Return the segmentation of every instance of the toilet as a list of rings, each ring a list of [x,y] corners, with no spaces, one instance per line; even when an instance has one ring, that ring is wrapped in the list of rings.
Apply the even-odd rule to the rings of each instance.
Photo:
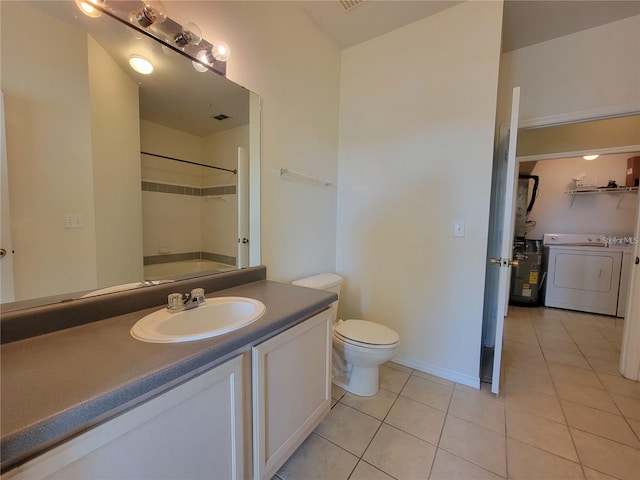
[[[333,329],[333,383],[351,393],[360,396],[373,396],[379,391],[379,365],[389,360],[394,356],[395,348],[399,343],[399,335],[392,329],[380,324],[365,320],[351,319],[345,321],[337,319],[338,300],[331,305]],[[293,281],[293,285],[330,291],[339,294],[343,278],[333,273],[325,273]]]

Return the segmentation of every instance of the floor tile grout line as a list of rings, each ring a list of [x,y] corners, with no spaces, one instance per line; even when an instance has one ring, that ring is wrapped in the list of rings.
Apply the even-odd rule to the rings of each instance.
[[[509,477],[504,477],[500,474],[493,471],[475,462],[461,456],[457,453],[451,451],[446,448],[438,446],[436,452],[436,456],[439,449],[455,457],[464,461],[465,462],[475,466],[483,470],[506,480]],[[429,480],[433,470],[433,466],[430,470],[429,477],[426,479]],[[435,456],[434,458],[434,464],[435,462]]]
[[[607,398],[614,403],[615,409],[625,420],[627,424],[637,438],[639,434],[631,427],[630,420],[631,417],[626,417],[618,403],[613,398],[613,394],[635,400],[637,397],[632,390],[627,390],[626,393],[619,393],[625,388],[617,388],[617,384],[613,384],[620,392],[611,391],[607,386],[611,384],[607,376],[616,376],[612,374],[606,376],[597,373],[591,361],[587,358],[583,344],[577,344],[569,332],[569,330],[562,319],[553,319],[571,339],[572,344],[578,349],[579,353],[588,365],[589,368],[578,367],[577,365],[563,364],[559,362],[553,362],[549,356],[545,353],[540,340],[544,333],[541,329],[536,328],[537,322],[545,317],[541,317],[528,316],[517,319],[518,323],[524,326],[529,325],[532,327],[537,344],[535,347],[542,355],[544,366],[540,365],[551,381],[550,385],[554,393],[548,396],[555,396],[560,406],[563,419],[565,423],[563,424],[555,420],[549,419],[549,421],[563,425],[568,431],[577,460],[572,460],[555,453],[543,449],[517,439],[514,440],[530,446],[535,449],[560,459],[579,465],[583,476],[587,475],[586,469],[598,471],[596,468],[588,467],[582,463],[582,459],[577,448],[573,432],[579,433],[583,433],[607,440],[623,447],[627,447],[636,450],[640,449],[623,442],[580,428],[574,427],[569,424],[566,410],[563,401],[573,402],[573,400],[562,399],[559,394],[559,389],[563,382],[575,383],[589,387],[583,383],[575,382],[571,379],[557,378],[551,375],[551,365],[556,364],[578,368],[586,371],[590,371],[597,376],[599,385],[603,387],[602,389],[607,392]],[[492,471],[440,446],[444,433],[445,425],[450,416],[499,434],[496,430],[485,427],[467,419],[459,417],[452,412],[455,392],[459,384],[455,382],[451,385],[440,384],[446,386],[450,389],[446,410],[442,410],[431,405],[417,401],[403,394],[404,391],[412,377],[432,383],[441,383],[417,374],[420,372],[412,368],[402,373],[408,373],[397,393],[390,390],[386,390],[394,395],[393,400],[382,419],[380,419],[369,413],[363,411],[358,408],[346,403],[346,393],[344,392],[335,399],[335,404],[331,407],[332,409],[339,403],[349,407],[374,419],[379,423],[367,445],[360,456],[354,455],[346,449],[326,438],[316,433],[316,435],[337,447],[342,451],[356,458],[355,464],[347,478],[352,478],[360,462],[366,463],[371,467],[393,478],[395,478],[388,473],[365,460],[364,457],[385,422],[387,426],[428,444],[434,444],[417,436],[407,432],[402,428],[397,427],[386,422],[394,406],[396,406],[400,396],[416,402],[444,413],[444,417],[435,448],[435,452],[428,471],[428,479],[433,474],[438,453],[438,450],[443,450],[449,454],[464,461],[476,466],[485,471],[490,472]],[[505,448],[506,474],[509,479],[509,462],[507,442],[511,438],[508,434],[507,415],[507,408],[515,408],[506,406],[506,402],[503,402],[503,408]],[[516,351],[531,346],[530,344],[523,342],[513,341]],[[588,405],[582,405],[605,413],[619,415],[611,411],[603,410],[600,408]],[[572,329],[577,323],[577,319],[570,319],[565,322],[569,325],[573,322]],[[530,415],[537,416],[525,410],[519,410],[516,406],[515,411],[525,411]],[[403,371],[389,367],[397,373]],[[276,474],[274,480],[283,478]],[[507,365],[506,361],[503,365],[503,372]],[[606,464],[598,467],[607,469]],[[594,348],[606,348],[595,345]],[[487,399],[478,397],[478,401]],[[574,403],[581,405],[579,401]],[[629,408],[625,402],[625,408]],[[602,332],[599,333],[606,338]],[[546,394],[539,392],[542,396]],[[519,318],[522,314],[520,311]],[[607,339],[612,345],[611,341]]]
[[[568,429],[573,429],[600,438],[617,444],[621,446],[625,446],[626,447],[631,448],[640,452],[640,447],[634,447],[618,440],[615,440],[605,436],[597,433],[591,432],[582,428],[580,428],[573,426],[569,426],[570,428]]]
[[[402,394],[402,392],[413,375],[415,371],[413,368],[399,392],[392,392],[397,396],[382,420],[372,416],[363,411],[349,405],[343,403],[343,405],[348,406],[381,422],[362,454],[358,459],[358,463],[361,461],[368,463],[363,457],[383,425],[393,428],[403,433],[435,447],[434,457],[430,466],[428,479],[431,475],[438,449],[441,449],[459,458],[484,470],[500,476],[499,474],[458,455],[444,448],[440,447],[440,443],[444,429],[446,419],[450,413],[449,411],[457,383],[455,382],[451,385],[446,385],[433,381],[430,382],[446,386],[451,387],[451,391],[446,411],[441,410],[434,407],[412,399]],[[386,424],[386,419],[396,403],[401,396],[420,404],[439,411],[445,414],[437,443],[434,444],[428,441],[387,422]],[[316,434],[350,454],[353,455],[353,453],[336,444],[330,440],[317,433]],[[370,464],[374,468],[381,471],[390,477],[395,478],[389,473]],[[430,380],[415,374],[415,378],[428,381]],[[347,394],[343,394],[337,403],[341,403],[342,399]],[[460,418],[456,416],[451,413],[451,417]],[[489,431],[498,432],[482,427]],[[472,422],[468,422],[474,425],[480,426]],[[350,478],[353,473],[355,466],[349,477]],[[469,421],[464,419],[460,420]]]
[[[438,453],[438,449],[441,449],[440,444],[447,420],[449,413],[450,408],[453,398],[455,392],[455,388],[458,382],[454,382],[454,383],[451,387],[451,393],[450,393],[446,411],[444,412],[445,414],[440,431],[437,442],[435,446],[436,448],[433,459],[431,463],[427,477],[428,480],[431,477],[435,463],[436,457]]]
[[[632,448],[638,449],[625,443],[617,441],[607,437],[575,427],[570,425],[566,416],[565,408],[557,389],[557,382],[552,375],[551,379],[564,416],[567,421],[567,426],[580,464],[584,475],[586,476],[585,468],[576,445],[571,429],[583,432]],[[614,405],[635,437],[640,441],[640,438],[630,425],[628,420],[624,415],[622,411],[613,398],[611,398],[611,393],[598,374],[593,367],[582,347],[574,340],[575,344],[590,368],[590,370],[596,377],[606,393],[608,397]],[[595,327],[599,334],[610,344],[611,343],[602,333],[599,329],[604,327]],[[612,412],[608,412],[588,405],[577,404],[607,413],[612,414]],[[545,360],[548,366],[548,362],[545,355]],[[593,347],[601,348],[596,345]],[[616,328],[615,327],[606,327],[607,328]],[[563,399],[568,402],[572,401]],[[572,332],[568,332],[570,336]],[[566,325],[563,324],[566,330]]]
[[[570,437],[574,451],[578,460],[578,464],[580,467],[583,476],[586,480],[587,476],[585,469],[581,456],[574,437],[571,431],[570,425],[564,408],[562,404],[556,381],[551,373],[547,359],[543,351],[543,357],[544,357],[547,368],[558,402],[565,421],[566,427]],[[573,337],[566,327],[562,320],[559,321],[573,340]],[[582,351],[578,346],[579,351],[584,355]],[[536,332],[536,337],[539,339]],[[601,380],[598,378],[599,382]]]
[[[575,443],[571,429],[582,432],[619,444],[619,445],[628,447],[636,450],[640,450],[640,449],[619,441],[606,437],[602,435],[579,428],[570,425],[566,416],[565,409],[562,403],[563,398],[561,398],[557,389],[557,380],[551,374],[549,367],[549,363],[557,363],[551,361],[547,359],[547,355],[544,354],[544,350],[541,347],[547,368],[552,381],[553,387],[556,393],[562,411],[565,418],[566,424],[576,453],[578,458],[578,464],[580,465],[584,475],[586,476],[585,467],[581,460],[580,455]],[[591,363],[578,343],[574,341],[575,345],[579,350],[581,354],[590,367],[590,371],[595,374],[599,382],[602,386],[608,397],[613,403],[623,419],[635,437],[640,440],[640,436],[632,427],[629,422],[627,417],[625,416],[620,408],[613,398],[611,398],[611,391],[609,390],[593,367]],[[578,405],[584,406],[590,408],[601,411],[605,413],[614,414],[614,413],[602,410],[596,407],[592,407],[587,405],[583,405],[578,403]],[[563,322],[562,324],[565,329],[570,334]],[[569,400],[563,399],[571,403],[576,403]],[[536,330],[536,336],[538,336],[538,342],[539,340],[538,332]],[[614,328],[612,327],[605,327],[608,328]],[[561,458],[565,458],[560,456],[559,456]],[[572,381],[566,380],[570,382]],[[559,455],[553,454],[557,456]]]
[[[505,438],[505,467],[507,476],[505,477],[475,462],[461,456],[457,453],[451,451],[445,448],[440,445],[446,421],[449,415],[457,419],[470,423],[475,426],[498,434],[500,433],[477,424],[468,420],[457,416],[449,411],[455,392],[455,386],[463,384],[454,383],[452,392],[441,431],[437,446],[436,455],[438,449],[445,451],[450,454],[485,471],[489,472],[502,478],[508,478],[508,471],[507,469],[508,463],[506,452],[506,417],[505,420],[505,433],[502,434]],[[434,461],[430,470],[428,479],[431,475],[433,470],[433,464],[435,464],[435,456]],[[507,406],[503,405],[505,409],[505,411]]]
[[[640,441],[640,434],[636,432],[630,423],[628,419],[624,414],[615,400],[612,398],[611,393],[598,374],[593,367],[591,362],[580,345],[576,343],[577,347],[583,356],[585,360],[589,365],[591,367],[591,371],[595,374],[599,382],[603,386],[604,392],[605,390],[607,396],[611,401],[620,415],[622,417],[629,428],[638,441]],[[603,334],[603,338],[608,341],[604,336]],[[616,328],[615,326],[608,328]],[[592,434],[592,432],[586,432]],[[611,413],[610,411],[606,413]],[[601,438],[606,438],[605,436]],[[555,388],[555,381],[554,386]],[[619,358],[619,352],[618,355]],[[563,410],[564,413],[564,407]]]
[[[376,470],[381,472],[385,475],[393,479],[394,480],[399,480],[395,477],[387,472],[381,469],[370,463],[362,458],[361,457],[356,465],[356,468],[362,461]],[[350,475],[347,480],[351,480],[350,479],[353,474],[355,470],[355,467],[354,470]]]
[[[347,478],[347,480],[349,480],[353,474],[355,470],[355,469],[360,461],[364,461],[365,463],[369,463],[363,458],[375,438],[382,427],[385,423],[384,421],[395,404],[400,396],[402,391],[406,385],[413,374],[413,372],[416,370],[412,369],[408,376],[406,380],[404,381],[400,390],[398,393],[393,392],[396,396],[390,407],[386,413],[382,420],[376,418],[356,408],[352,407],[350,408],[353,408],[358,411],[375,419],[380,422],[374,433],[368,443],[359,457],[354,468]],[[372,465],[376,469],[381,471],[387,475],[395,479],[397,478],[395,476],[394,478],[391,474]],[[342,397],[343,399],[346,394],[347,393],[343,394],[339,402],[335,403],[341,403]],[[408,433],[400,429],[397,429],[404,432],[404,433]],[[348,406],[350,405],[343,404],[343,405]],[[349,453],[347,450],[343,448],[343,449]],[[338,445],[336,445],[340,448],[342,448]],[[394,428],[398,428],[393,426],[392,426]],[[334,443],[335,446],[335,442],[330,442]],[[326,439],[329,441],[331,440]],[[379,389],[381,388],[380,386]]]

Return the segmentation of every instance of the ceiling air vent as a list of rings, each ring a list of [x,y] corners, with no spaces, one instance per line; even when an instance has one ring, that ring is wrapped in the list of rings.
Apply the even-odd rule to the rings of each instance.
[[[340,4],[343,8],[346,11],[350,10],[356,7],[361,4],[364,0],[338,0]]]

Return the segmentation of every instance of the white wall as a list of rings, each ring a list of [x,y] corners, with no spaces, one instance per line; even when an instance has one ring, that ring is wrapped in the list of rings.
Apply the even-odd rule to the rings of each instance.
[[[203,137],[202,147],[203,151],[203,162],[212,165],[233,170],[238,168],[238,147],[243,147],[249,150],[249,129],[247,124],[236,128],[226,130]],[[216,170],[208,169],[203,174],[203,186],[226,185],[235,185],[237,182],[237,176],[232,173]]]
[[[186,160],[202,164],[202,137],[145,120],[140,119],[140,149],[143,151]],[[157,157],[141,155],[142,171],[142,180],[196,187],[202,187],[202,167],[185,164]]]
[[[203,229],[202,233],[203,251],[235,257],[237,256],[238,242],[238,194],[227,194],[220,198],[204,198],[202,206],[202,221]],[[242,147],[249,151],[249,130],[248,125],[222,131],[203,138],[203,162],[228,169],[238,169],[238,147]],[[238,185],[238,176],[232,173],[209,169],[203,173],[203,186],[207,187],[219,185]]]
[[[520,120],[544,117],[573,114],[588,118],[593,117],[593,111],[627,112],[637,110],[640,102],[640,17],[636,16],[516,50],[502,55],[500,68],[499,121],[504,122],[508,117],[509,103],[512,87],[521,86]]]
[[[237,257],[238,243],[238,216],[237,212],[238,208],[238,199],[237,194],[226,194],[221,196],[216,196],[213,198],[202,198],[201,200],[202,251],[222,255],[233,257]]]
[[[143,252],[144,256],[154,256],[163,253],[177,254],[202,251],[202,202],[201,197],[185,195],[164,193],[149,191],[142,191],[142,202]]]
[[[230,45],[232,56],[228,64],[227,77],[260,95],[263,99],[261,168],[262,236],[262,263],[266,265],[269,278],[284,281],[335,269],[336,190],[284,179],[279,176],[279,167],[287,167],[305,174],[335,181],[337,173],[340,48],[323,34],[295,2],[257,1],[227,2],[193,2],[167,1],[167,14],[179,22],[196,21],[202,30],[203,37],[209,40],[223,39]]]
[[[93,180],[88,81],[86,36],[26,5],[12,2],[2,2],[2,46],[11,46],[2,50],[2,86],[5,98],[6,135],[14,258],[14,276],[16,300],[39,297],[96,287],[96,243],[93,200]],[[64,217],[66,213],[84,215],[84,228],[64,229]],[[25,37],[25,25],[29,25],[27,41],[15,41]],[[60,73],[53,82],[52,70]],[[59,115],[60,111],[67,112],[63,120]]]
[[[544,233],[598,233],[615,235],[620,234],[631,235],[635,227],[637,203],[637,194],[608,194],[604,193],[587,195],[569,196],[565,192],[576,187],[572,179],[579,173],[585,173],[588,178],[596,178],[598,186],[607,185],[609,180],[614,180],[619,186],[625,186],[627,158],[637,155],[631,153],[601,156],[593,161],[586,161],[581,157],[541,161],[536,163],[532,173],[540,177],[539,193],[529,218],[537,224],[527,232],[527,238],[537,239],[542,237]]]
[[[342,52],[337,260],[338,272],[346,278],[340,313],[343,318],[359,317],[385,324],[399,332],[401,340],[396,360],[422,370],[469,384],[478,384],[486,249],[502,13],[502,2],[476,2],[462,4]],[[453,238],[454,220],[466,221],[466,237]]]
[[[88,37],[88,62],[91,108],[91,138],[93,163],[94,207],[95,215],[96,245],[97,288],[120,284],[143,278],[142,239],[142,208],[140,187],[141,181],[138,86],[115,62],[96,41]],[[119,95],[112,95],[115,90]]]

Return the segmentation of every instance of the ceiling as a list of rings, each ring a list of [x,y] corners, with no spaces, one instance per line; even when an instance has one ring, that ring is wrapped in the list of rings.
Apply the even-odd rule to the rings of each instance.
[[[506,52],[632,16],[640,14],[640,0],[505,0],[502,51]],[[439,12],[462,2],[442,0],[365,0],[346,11],[340,0],[298,0],[302,8],[320,28],[342,48],[347,48]],[[348,3],[358,3],[352,0]]]
[[[42,10],[75,28],[88,32],[121,68],[139,87],[140,118],[196,135],[202,136],[249,124],[249,91],[222,76],[209,71],[199,72],[193,68],[191,60],[133,29],[104,15],[99,18],[91,18],[81,14],[73,1],[35,1],[30,4]],[[134,54],[143,56],[152,62],[155,69],[152,75],[140,75],[129,67],[129,57]],[[138,1],[120,1],[116,4],[120,12],[133,11],[140,6]],[[223,113],[227,118],[219,120],[215,117]]]

